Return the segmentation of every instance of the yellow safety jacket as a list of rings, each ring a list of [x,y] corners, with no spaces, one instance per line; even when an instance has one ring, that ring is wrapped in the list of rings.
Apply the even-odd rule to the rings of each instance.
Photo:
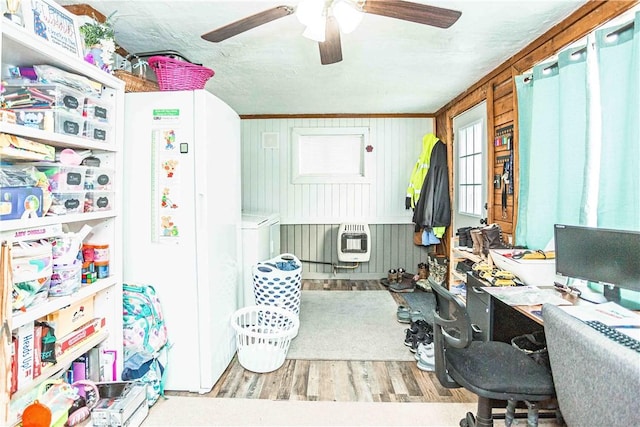
[[[414,210],[420,196],[421,190],[424,180],[429,168],[431,153],[434,146],[439,140],[432,132],[428,134],[424,135],[422,143],[422,151],[415,165],[411,174],[409,185],[407,189],[407,196],[410,200],[410,207]]]

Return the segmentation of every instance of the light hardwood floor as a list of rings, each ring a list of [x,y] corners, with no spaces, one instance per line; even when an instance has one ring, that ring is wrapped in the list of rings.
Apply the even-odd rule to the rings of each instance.
[[[283,366],[274,372],[258,374],[246,370],[234,359],[207,397],[242,398],[281,400],[335,401],[406,402],[477,402],[476,396],[463,389],[446,389],[440,385],[434,373],[419,370],[414,362],[346,361],[286,360]],[[355,291],[386,290],[377,280],[302,280],[302,290],[351,290]],[[407,304],[401,294],[391,293],[398,304]],[[192,395],[191,393],[167,392],[167,395]]]

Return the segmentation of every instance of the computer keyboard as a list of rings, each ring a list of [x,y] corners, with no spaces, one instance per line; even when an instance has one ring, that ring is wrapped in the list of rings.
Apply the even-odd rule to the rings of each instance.
[[[640,341],[637,340],[621,332],[616,329],[596,320],[589,320],[584,323],[590,326],[594,329],[603,334],[612,340],[633,350],[640,353]]]

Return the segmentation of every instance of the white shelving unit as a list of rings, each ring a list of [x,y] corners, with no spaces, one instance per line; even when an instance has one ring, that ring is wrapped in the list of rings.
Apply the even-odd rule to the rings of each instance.
[[[35,235],[38,239],[63,228],[76,233],[86,224],[93,228],[86,241],[109,244],[109,277],[84,286],[72,295],[61,297],[50,297],[47,301],[7,318],[11,330],[43,317],[69,305],[94,296],[94,317],[105,317],[107,327],[84,340],[61,355],[55,365],[43,368],[40,376],[23,386],[11,396],[6,384],[0,384],[0,395],[3,407],[0,411],[0,425],[13,425],[19,422],[15,415],[5,414],[4,403],[21,399],[30,394],[44,381],[66,370],[74,359],[96,346],[100,345],[117,352],[117,377],[122,373],[122,221],[121,217],[122,185],[122,154],[124,131],[124,82],[19,26],[4,18],[0,18],[0,30],[1,77],[7,76],[9,66],[51,65],[66,71],[84,76],[102,85],[103,95],[111,98],[110,102],[114,108],[110,118],[112,137],[108,143],[77,137],[73,137],[32,128],[0,122],[0,132],[23,137],[60,148],[88,149],[101,160],[101,166],[116,171],[114,178],[114,209],[107,211],[0,221],[0,240],[10,244],[19,240],[35,240]],[[10,296],[12,283],[1,283],[2,292]],[[2,338],[4,346],[7,338],[4,334]]]

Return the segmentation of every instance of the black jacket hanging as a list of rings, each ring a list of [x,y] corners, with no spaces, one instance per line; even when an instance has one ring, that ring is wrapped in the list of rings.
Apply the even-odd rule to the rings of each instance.
[[[413,215],[413,222],[418,226],[430,229],[434,227],[445,227],[450,225],[451,213],[449,194],[449,187],[447,157],[446,145],[439,140],[432,149],[429,168],[420,192],[420,196]]]

